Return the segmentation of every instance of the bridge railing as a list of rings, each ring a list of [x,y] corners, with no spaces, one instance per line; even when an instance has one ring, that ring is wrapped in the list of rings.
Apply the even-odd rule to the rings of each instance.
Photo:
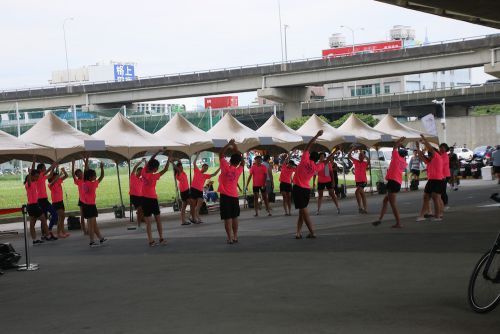
[[[264,63],[230,67],[217,68],[206,70],[180,72],[168,74],[149,76],[138,77],[137,79],[130,81],[137,81],[170,77],[176,77],[190,75],[198,75],[215,72],[228,72],[247,69],[255,69],[273,66],[281,66],[285,69],[287,64],[291,64],[300,63],[325,59],[325,57],[310,57],[308,58],[297,59],[285,61],[279,61]],[[5,89],[0,91],[0,95],[10,93],[21,91],[35,91],[47,89],[67,89],[69,87],[92,86],[102,84],[115,84],[119,81],[110,80],[105,81],[98,81],[86,83],[79,82],[77,83],[64,83],[33,87],[19,87],[11,89]],[[491,34],[489,35],[482,35],[462,38],[452,39],[418,45],[406,47],[404,48],[410,48],[423,47],[474,40],[486,38],[500,34]],[[359,53],[338,56],[334,58],[344,58],[362,54],[365,54],[362,52],[357,52]]]

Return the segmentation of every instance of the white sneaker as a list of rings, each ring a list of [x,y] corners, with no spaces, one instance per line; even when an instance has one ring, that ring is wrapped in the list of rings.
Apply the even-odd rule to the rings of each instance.
[[[419,216],[416,218],[416,222],[420,222],[428,220],[424,217]]]
[[[450,206],[445,206],[444,209],[446,211],[448,211],[450,208]]]
[[[442,222],[443,220],[443,218],[439,217],[437,218],[433,218],[432,221],[435,222]]]

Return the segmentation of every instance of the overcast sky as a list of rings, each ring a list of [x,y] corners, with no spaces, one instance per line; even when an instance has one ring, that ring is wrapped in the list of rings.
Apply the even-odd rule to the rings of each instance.
[[[2,49],[0,67],[0,89],[47,85],[53,70],[61,70],[66,68],[63,32],[64,18],[75,17],[66,23],[69,66],[73,68],[94,64],[98,62],[120,61],[137,63],[136,75],[145,76],[281,61],[280,31],[277,0],[220,0],[202,1],[188,0],[176,1],[130,0],[108,1],[17,0],[0,2],[0,25]],[[296,59],[321,56],[321,50],[328,47],[328,37],[335,32],[345,32],[348,44],[351,44],[351,33],[338,27],[342,25],[365,29],[355,31],[356,43],[387,40],[389,28],[397,24],[410,25],[416,30],[417,40],[424,40],[426,28],[430,42],[496,33],[498,30],[413,11],[369,0],[281,0],[282,23],[290,26],[287,31],[288,59]],[[473,82],[482,82],[487,77],[474,70]]]

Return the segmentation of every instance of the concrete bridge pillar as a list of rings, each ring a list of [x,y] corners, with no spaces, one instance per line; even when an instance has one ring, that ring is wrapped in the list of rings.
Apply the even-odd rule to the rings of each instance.
[[[302,115],[301,103],[310,100],[311,90],[309,87],[284,87],[282,88],[269,88],[259,89],[257,92],[259,97],[267,99],[284,104],[284,120],[287,121],[296,118],[301,117]]]

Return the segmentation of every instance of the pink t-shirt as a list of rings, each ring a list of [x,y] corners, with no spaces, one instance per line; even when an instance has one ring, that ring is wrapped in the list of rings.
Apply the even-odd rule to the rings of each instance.
[[[45,174],[40,173],[39,178],[36,182],[37,189],[38,193],[39,199],[48,198],[46,188],[46,182],[47,178]]]
[[[220,163],[221,173],[219,177],[219,185],[218,190],[220,193],[230,197],[238,197],[238,191],[237,186],[239,177],[243,171],[243,166],[233,166],[228,163],[225,159],[221,159]]]
[[[321,169],[318,172],[318,183],[330,183],[332,180],[333,172],[333,168],[331,162],[328,162],[328,175],[326,175],[326,171],[325,162],[320,162],[316,165]]]
[[[406,160],[398,154],[398,149],[393,149],[392,154],[391,161],[387,172],[386,179],[387,180],[392,180],[398,182],[400,185],[402,182],[402,174],[405,169],[407,165]]]
[[[142,177],[138,177],[134,172],[130,177],[130,186],[129,195],[141,197],[142,195],[142,188],[143,186]]]
[[[59,178],[56,181],[51,184],[48,185],[49,188],[51,192],[51,198],[53,203],[55,203],[63,201],[63,191],[62,186],[63,180]]]
[[[444,169],[442,170],[443,178],[450,177],[451,175],[449,161],[449,157],[447,153],[445,152],[441,154],[442,168]]]
[[[301,188],[310,189],[310,181],[313,176],[316,172],[319,172],[322,167],[321,163],[318,165],[309,159],[310,155],[309,151],[305,151],[302,156],[299,165],[298,165],[293,178],[293,183]]]
[[[177,173],[176,175],[176,179],[178,182],[179,191],[182,192],[188,191],[189,189],[189,184],[187,176],[185,172],[183,170],[181,173]]]
[[[443,173],[443,164],[440,154],[435,151],[433,151],[432,158],[427,164],[427,172],[428,180],[441,180],[444,178]]]
[[[353,163],[355,170],[354,169],[355,182],[367,182],[367,180],[366,171],[368,167],[368,163],[366,160],[362,161],[355,159],[351,159]]]
[[[84,196],[83,187],[83,179],[74,179],[74,184],[77,185],[79,194],[79,198],[81,202]]]
[[[261,187],[265,186],[267,175],[267,168],[265,165],[261,164],[262,165],[253,164],[249,172],[251,176],[252,174],[253,180],[253,186],[256,187]]]
[[[159,180],[161,176],[160,173],[148,173],[146,172],[146,168],[144,168],[141,173],[142,181],[142,196],[145,197],[150,198],[157,199],[156,186],[157,181]]]
[[[196,166],[194,166],[194,175],[192,180],[191,187],[197,190],[202,191],[206,180],[211,178],[211,175],[202,173],[200,169]]]
[[[279,180],[281,182],[290,184],[292,179],[292,174],[295,172],[296,168],[294,167],[289,167],[288,165],[284,164],[281,168],[281,172]]]
[[[96,189],[97,189],[99,185],[99,181],[95,180],[97,181],[84,181],[83,184],[83,190],[84,196],[81,200],[84,204],[91,205],[95,205],[96,197]]]
[[[27,195],[28,204],[37,204],[38,199],[37,184],[34,182],[33,181],[30,185],[27,181],[25,184],[25,187]]]

